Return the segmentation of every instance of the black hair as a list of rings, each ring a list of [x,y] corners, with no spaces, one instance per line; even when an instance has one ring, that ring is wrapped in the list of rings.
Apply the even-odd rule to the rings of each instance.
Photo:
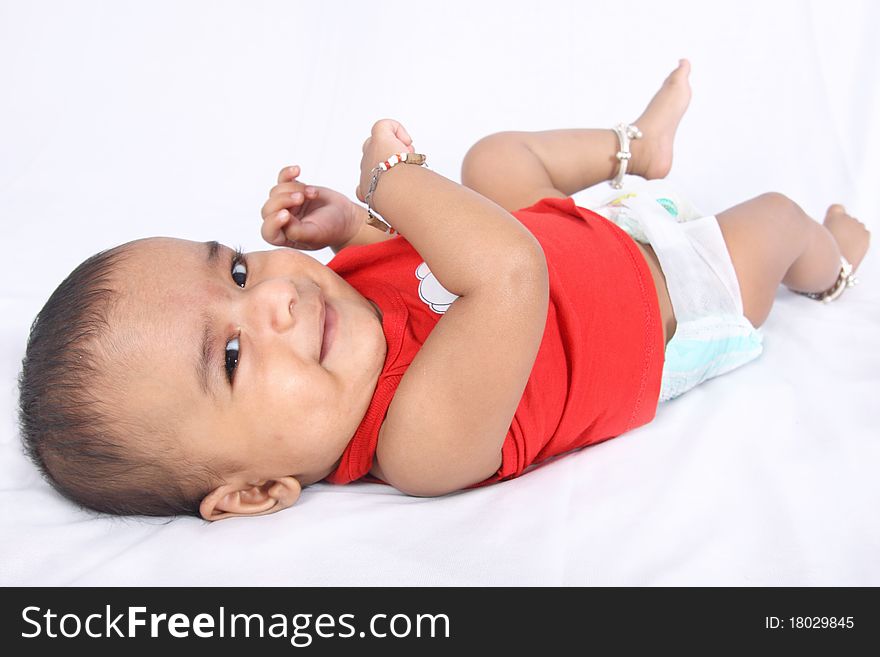
[[[114,349],[115,336],[110,323],[111,311],[122,295],[110,282],[127,254],[126,244],[100,252],[84,261],[58,286],[32,323],[19,380],[19,427],[26,452],[54,488],[72,501],[93,510],[110,514],[162,516],[198,515],[201,498],[216,485],[217,474],[207,467],[192,467],[171,450],[161,450],[169,429],[157,421],[126,417],[115,403],[109,366],[120,349]]]

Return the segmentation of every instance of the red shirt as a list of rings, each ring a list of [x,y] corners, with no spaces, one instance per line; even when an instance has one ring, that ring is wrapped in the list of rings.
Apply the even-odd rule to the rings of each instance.
[[[496,473],[477,486],[520,475],[531,465],[555,455],[611,438],[653,420],[658,401],[664,352],[660,312],[653,279],[643,255],[629,236],[601,216],[576,206],[571,198],[548,198],[512,214],[537,237],[545,253],[549,274],[549,309],[544,335],[531,374],[502,447],[502,464]],[[383,312],[382,326],[389,349],[372,401],[359,427],[342,456],[338,468],[326,478],[333,483],[346,483],[365,477],[372,466],[380,428],[400,380],[434,326],[455,298],[435,279],[420,256],[402,236],[376,244],[345,248],[328,265],[364,296],[374,301]]]

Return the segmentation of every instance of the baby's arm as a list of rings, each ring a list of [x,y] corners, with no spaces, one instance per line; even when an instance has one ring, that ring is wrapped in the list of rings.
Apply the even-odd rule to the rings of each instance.
[[[412,165],[399,165],[382,174],[373,198],[374,208],[416,248],[440,283],[458,297],[432,331],[401,381],[380,432],[377,453],[379,465],[388,482],[411,495],[438,495],[457,490],[490,477],[500,465],[502,445],[530,374],[546,324],[549,290],[547,266],[540,244],[522,224],[492,201],[427,169]],[[365,146],[360,190],[365,190],[372,167],[393,153],[411,149],[409,137],[397,122],[379,122]]]

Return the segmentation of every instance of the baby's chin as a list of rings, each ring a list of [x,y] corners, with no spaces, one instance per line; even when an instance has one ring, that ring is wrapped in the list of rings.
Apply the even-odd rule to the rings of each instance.
[[[328,305],[332,307],[334,325],[327,332],[327,337],[332,341],[324,363],[325,367],[331,366],[341,370],[350,369],[356,365],[362,371],[372,373],[377,377],[384,363],[387,346],[382,323],[382,312],[376,303],[354,291],[354,296],[349,295],[328,299]]]
[[[323,481],[339,467],[342,457],[360,423],[358,419],[354,429],[345,429],[331,438],[321,439],[321,449],[326,450],[322,453],[316,449],[309,455],[299,454],[287,464],[297,481],[304,487]],[[311,463],[312,467],[297,467],[294,462],[302,466],[303,459]]]
[[[326,469],[312,475],[306,475],[299,478],[299,482],[302,487],[309,486],[322,481],[331,474],[338,468],[341,461],[341,455],[337,458],[332,467]]]

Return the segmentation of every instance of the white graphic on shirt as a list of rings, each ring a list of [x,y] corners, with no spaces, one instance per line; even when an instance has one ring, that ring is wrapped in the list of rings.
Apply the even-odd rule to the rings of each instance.
[[[439,314],[444,314],[452,304],[458,297],[444,288],[432,273],[426,263],[422,262],[418,267],[415,272],[416,277],[420,280],[419,287],[419,295],[422,301],[426,303],[433,311]]]

